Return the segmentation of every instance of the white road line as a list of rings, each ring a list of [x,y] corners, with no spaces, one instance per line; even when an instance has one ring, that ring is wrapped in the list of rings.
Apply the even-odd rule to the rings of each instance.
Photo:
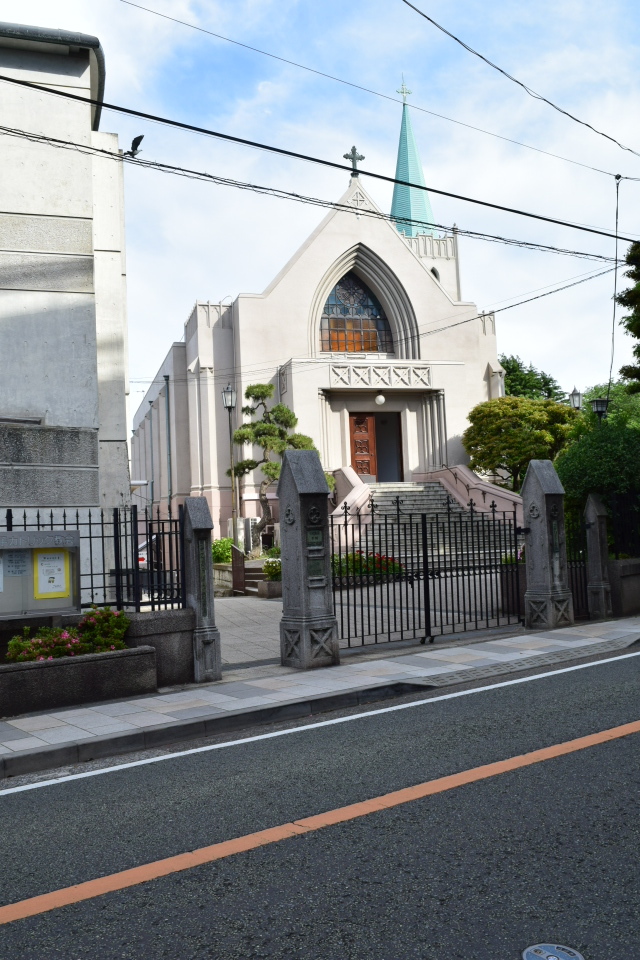
[[[513,679],[490,685],[457,692],[363,712],[345,717],[311,723],[304,723],[294,728],[242,738],[235,740],[171,753],[52,779],[1,790],[0,796],[4,796],[53,786],[68,782],[121,771],[151,764],[198,754],[301,733],[319,728],[361,720],[388,713],[410,709],[452,699],[473,695],[502,688],[531,682],[571,672],[598,667],[623,660],[640,656],[640,651],[591,663],[576,665],[522,678]]]

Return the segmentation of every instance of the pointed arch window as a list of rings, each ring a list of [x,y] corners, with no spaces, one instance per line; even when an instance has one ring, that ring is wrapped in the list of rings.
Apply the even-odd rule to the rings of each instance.
[[[321,320],[321,351],[326,352],[367,352],[394,353],[393,339],[389,322],[379,301],[368,287],[351,270],[338,282],[329,295],[325,304]]]

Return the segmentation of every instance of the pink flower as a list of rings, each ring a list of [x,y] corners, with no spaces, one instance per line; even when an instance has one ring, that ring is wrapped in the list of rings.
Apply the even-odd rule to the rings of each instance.
[[[45,658],[42,656],[40,656],[36,659],[39,661],[44,661]]]
[[[67,631],[63,631],[61,634],[61,639],[69,639],[70,636],[68,632]]]
[[[50,656],[46,659],[48,660],[52,660],[53,658],[53,656]]]
[[[110,649],[113,650],[115,650],[115,646],[113,645],[111,645]]]

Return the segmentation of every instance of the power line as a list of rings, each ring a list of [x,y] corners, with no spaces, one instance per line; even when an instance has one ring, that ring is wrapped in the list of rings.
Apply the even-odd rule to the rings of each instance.
[[[466,50],[478,58],[526,91],[532,98],[542,101],[558,112],[595,133],[614,143],[623,150],[640,157],[640,152],[624,145],[612,136],[599,130],[587,122],[582,120],[560,107],[544,96],[536,92],[460,39],[421,10],[408,0],[401,0],[408,6],[442,32],[452,39]]]
[[[481,313],[452,324],[446,324],[436,329],[419,332],[415,335],[406,337],[394,338],[394,347],[408,341],[412,342],[478,320],[487,319],[491,316],[566,290],[607,274],[617,268],[613,267],[562,285],[545,292],[497,309],[487,313]],[[201,377],[204,381],[209,382],[228,379],[230,375],[239,374],[257,376],[261,373],[272,372],[274,368],[286,363],[289,357],[275,359],[267,365],[250,365],[224,368],[213,374],[207,374]],[[165,380],[154,378],[149,380],[132,378],[131,383],[147,383],[151,386],[156,383],[163,384]],[[333,357],[319,361],[315,358],[308,358],[315,360],[317,366],[334,364],[337,358]],[[170,382],[183,383],[189,382],[189,378],[175,378]]]
[[[6,82],[85,104],[99,105],[104,109],[166,125],[175,128],[206,135],[213,138],[240,145],[334,169],[353,173],[352,167],[347,165],[251,140],[166,118],[144,112],[50,88],[15,78],[0,75],[0,81]],[[609,238],[616,237],[610,232],[493,203],[414,183],[359,168],[358,173],[384,182],[405,186],[488,208]],[[624,242],[633,243],[632,238],[620,237]]]
[[[402,224],[428,228],[434,228],[474,239],[500,243],[511,246],[590,260],[612,262],[612,258],[606,255],[574,250],[501,236],[404,217],[394,216],[366,207],[356,208],[350,205],[286,191],[278,188],[244,182],[172,165],[127,156],[90,145],[63,140],[14,128],[0,126],[0,134],[16,137],[62,149],[70,149],[76,152],[104,157],[120,162],[131,163],[143,169],[149,169],[224,186],[245,190],[281,199],[286,199],[341,212],[371,217],[395,224]]]
[[[288,65],[389,101],[402,105],[403,101],[397,98],[294,61],[266,51],[199,26],[132,2],[132,0],[119,0],[127,5],[210,36]],[[407,105],[412,109],[447,121],[474,131],[580,167],[609,176],[614,176],[613,173],[551,152],[449,117],[412,103]]]
[[[614,273],[613,313],[612,320],[611,347],[610,367],[606,398],[608,403],[610,396],[615,347],[615,332],[616,310],[617,295],[618,263],[618,241],[617,237],[619,217],[619,198],[620,178],[616,178],[615,184],[616,190],[615,213],[615,222],[616,236],[615,247],[616,267]]]

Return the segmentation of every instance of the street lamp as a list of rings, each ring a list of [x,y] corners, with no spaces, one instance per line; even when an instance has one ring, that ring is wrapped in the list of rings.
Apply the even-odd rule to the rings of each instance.
[[[574,386],[573,391],[569,395],[570,404],[573,409],[580,410],[582,409],[582,394],[578,391],[576,387]]]
[[[597,415],[600,422],[606,417],[609,400],[610,399],[599,397],[589,401],[595,414]]]
[[[236,406],[237,395],[230,382],[222,392],[223,404],[229,415],[230,458],[231,472],[230,470],[232,498],[232,521],[233,541],[235,546],[238,547],[237,506],[236,497],[236,482],[234,470],[234,460],[233,437],[232,414]]]

